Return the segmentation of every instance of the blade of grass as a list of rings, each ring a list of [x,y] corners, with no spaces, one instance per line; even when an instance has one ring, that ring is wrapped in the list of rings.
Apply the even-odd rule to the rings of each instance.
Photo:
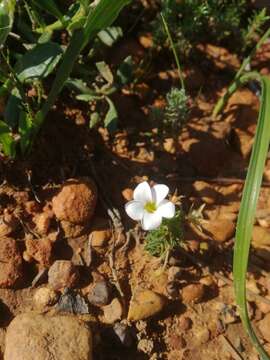
[[[226,104],[228,99],[230,96],[228,93],[231,87],[234,87],[235,84],[240,78],[243,74],[246,69],[247,65],[250,64],[251,60],[254,56],[259,48],[263,45],[270,35],[270,27],[264,34],[258,42],[251,52],[243,61],[238,71],[237,72],[233,81],[229,87],[227,91],[217,102],[213,111],[213,117],[216,117],[222,110]]]
[[[248,315],[246,293],[246,276],[251,238],[255,215],[256,207],[259,195],[263,174],[265,161],[267,156],[270,138],[270,80],[266,77],[261,77],[262,90],[260,110],[254,143],[244,189],[238,218],[234,254],[233,266],[234,284],[236,301],[240,311],[240,316],[244,326],[260,355],[262,360],[269,360],[270,358],[262,346],[252,326]]]
[[[181,87],[184,91],[185,89],[185,88],[183,76],[182,72],[178,55],[172,38],[167,22],[163,14],[162,13],[160,14],[163,24],[164,28],[170,43],[174,56],[178,71]]]

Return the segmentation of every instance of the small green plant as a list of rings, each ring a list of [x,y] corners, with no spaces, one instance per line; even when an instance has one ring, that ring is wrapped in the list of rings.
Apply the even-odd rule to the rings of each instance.
[[[189,111],[188,104],[188,97],[186,93],[184,81],[179,59],[176,48],[169,29],[165,16],[161,12],[161,17],[163,24],[164,29],[167,36],[168,37],[175,61],[177,67],[180,84],[180,88],[172,87],[170,91],[166,94],[166,101],[167,103],[165,108],[162,126],[165,134],[177,134],[182,128],[185,125]]]
[[[167,105],[165,107],[163,123],[164,125],[165,131],[173,133],[182,129],[182,127],[186,124],[187,118],[189,112],[188,103],[188,99],[184,88],[181,89],[173,87],[166,96]]]
[[[85,83],[78,79],[70,79],[66,85],[77,93],[76,99],[81,101],[88,102],[90,106],[89,117],[90,118],[89,127],[93,128],[103,123],[103,126],[110,131],[116,130],[118,116],[116,108],[110,96],[132,80],[132,72],[133,64],[132,59],[129,55],[119,66],[114,75],[109,66],[103,61],[95,63],[97,71],[94,77],[94,81]]]
[[[145,238],[145,250],[149,252],[153,256],[159,257],[159,258],[164,260],[166,258],[167,254],[177,247],[179,247],[184,239],[184,221],[185,217],[183,212],[181,208],[175,212],[175,216],[171,219],[164,219],[162,223],[159,228],[153,230],[148,232]]]
[[[238,44],[239,49],[244,50],[249,46],[252,41],[256,40],[256,34],[260,32],[263,25],[268,18],[265,11],[254,12],[250,17],[248,11],[248,4],[247,0],[240,0],[236,1],[226,0],[187,0],[183,1],[167,0],[160,0],[161,9],[168,24],[175,42],[176,49],[183,54],[188,54],[193,46],[203,41],[210,41],[219,42],[231,39]],[[162,46],[166,45],[167,40],[157,18],[153,23],[153,31],[156,44]]]
[[[6,106],[0,129],[0,140],[4,153],[11,157],[15,156],[19,149],[22,154],[26,154],[30,149],[42,125],[64,86],[74,78],[74,74],[82,73],[90,75],[89,66],[83,66],[91,57],[91,51],[83,52],[90,41],[94,43],[97,38],[107,46],[111,46],[114,40],[118,38],[121,34],[118,28],[111,27],[112,22],[116,19],[122,8],[128,4],[130,0],[75,1],[67,5],[61,4],[54,0],[44,1],[36,1],[36,0],[16,2],[12,0],[0,0],[0,52],[2,67],[0,73],[0,97],[5,98]],[[114,117],[114,106],[108,97],[109,110],[107,114],[107,122]],[[58,40],[64,29],[68,35],[66,43]],[[36,92],[36,96],[28,96],[28,90]],[[54,75],[53,81],[48,83],[48,77]],[[49,87],[51,91],[47,93],[45,89]]]

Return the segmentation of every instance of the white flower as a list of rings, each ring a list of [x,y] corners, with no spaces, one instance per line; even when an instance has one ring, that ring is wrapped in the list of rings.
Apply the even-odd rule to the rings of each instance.
[[[165,199],[168,194],[169,189],[166,185],[160,184],[155,185],[151,188],[148,183],[144,181],[137,186],[134,191],[133,196],[134,200],[130,201],[125,205],[125,209],[129,217],[137,221],[141,221],[142,227],[145,230],[152,230],[158,228],[161,224],[163,218],[172,218],[175,214],[175,205],[170,201]]]

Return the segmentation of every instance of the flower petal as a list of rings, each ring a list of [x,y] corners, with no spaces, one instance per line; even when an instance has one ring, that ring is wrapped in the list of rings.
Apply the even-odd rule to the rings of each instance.
[[[159,216],[166,218],[170,218],[174,217],[175,213],[175,204],[168,200],[164,200],[161,202],[160,203],[156,212],[157,212]]]
[[[151,189],[149,185],[145,180],[144,182],[140,183],[135,189],[133,194],[134,200],[142,202],[144,204],[147,202],[153,202]]]
[[[129,201],[129,202],[125,204],[125,210],[129,217],[136,221],[141,220],[142,220],[144,212],[143,204],[139,201]]]
[[[145,230],[152,230],[157,228],[161,225],[162,219],[162,218],[157,212],[153,213],[148,213],[150,212],[145,211],[143,215],[142,222],[142,228]]]
[[[168,186],[167,186],[163,184],[155,184],[152,189],[153,199],[156,204],[159,205],[160,202],[165,199],[168,194],[169,190]]]

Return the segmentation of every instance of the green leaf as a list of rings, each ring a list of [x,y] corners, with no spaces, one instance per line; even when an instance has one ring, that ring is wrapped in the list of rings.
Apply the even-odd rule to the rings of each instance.
[[[60,59],[62,54],[62,50],[60,46],[56,43],[50,42],[38,44],[24,55],[20,59],[15,66],[15,70],[19,80],[23,82],[31,81],[37,79],[41,79],[46,77],[53,71]]]
[[[261,77],[262,90],[260,110],[254,143],[241,202],[237,225],[234,253],[233,268],[235,295],[240,314],[243,324],[253,343],[256,347],[260,355],[262,360],[269,360],[270,358],[262,346],[253,329],[248,315],[246,293],[246,275],[248,263],[250,244],[255,216],[256,208],[260,190],[263,174],[266,157],[268,152],[270,137],[270,79],[266,77]]]
[[[99,113],[95,112],[91,114],[90,117],[89,128],[91,128],[91,129],[95,127],[101,120]]]
[[[11,135],[10,130],[6,123],[0,120],[0,142],[2,145],[4,154],[11,157],[12,158],[14,158],[16,154],[16,150],[15,145],[16,145],[15,141]]]
[[[102,77],[108,82],[106,83],[112,84],[114,79],[111,71],[109,66],[103,61],[99,62],[97,62],[96,65],[97,68]]]
[[[86,85],[85,84],[81,79],[74,78],[70,78],[66,80],[65,85],[67,88],[73,91],[85,94],[92,94],[92,90]]]
[[[132,81],[133,69],[133,61],[131,56],[127,56],[119,66],[117,72],[117,76],[121,84],[125,85],[126,84]]]
[[[95,100],[98,100],[102,98],[103,97],[98,96],[94,93],[92,94],[80,94],[76,96],[76,99],[79,100],[87,102]]]
[[[104,126],[111,132],[115,131],[117,127],[118,116],[117,111],[113,103],[108,96],[107,98],[106,96],[106,101],[108,102],[109,108],[104,120]]]
[[[103,29],[108,28],[112,23],[118,16],[119,12],[121,11],[123,7],[130,3],[131,0],[101,0],[91,13],[90,12],[86,21],[84,32],[84,47],[88,43],[90,39]]]
[[[20,116],[19,123],[19,127],[20,141],[20,145],[22,154],[25,154],[29,149],[31,145],[32,133],[33,127],[33,123],[32,118],[30,114],[25,112],[26,111],[21,111]]]
[[[41,109],[36,116],[37,132],[55,101],[57,96],[64,86],[80,53],[90,40],[92,40],[99,31],[110,26],[117,17],[122,8],[128,4],[131,0],[100,0],[97,6],[88,14],[84,28],[79,30],[74,31],[69,45],[63,57],[63,60],[58,70],[50,92],[46,101]]]
[[[13,22],[15,7],[16,1],[14,0],[1,0],[0,3],[0,46],[2,46],[5,42],[8,35],[11,30]]]
[[[32,0],[33,3],[41,9],[44,10],[50,14],[51,14],[60,20],[64,19],[63,18],[63,15],[54,0]]]
[[[109,27],[105,29],[100,31],[97,35],[100,40],[106,45],[110,47],[111,47],[123,36],[123,32],[121,28],[122,27],[118,27],[114,26],[115,27]]]
[[[8,126],[13,129],[16,127],[19,121],[20,114],[22,106],[21,101],[22,103],[22,101],[21,97],[17,88],[14,88],[11,93],[9,97],[5,108],[4,115],[5,120]]]

